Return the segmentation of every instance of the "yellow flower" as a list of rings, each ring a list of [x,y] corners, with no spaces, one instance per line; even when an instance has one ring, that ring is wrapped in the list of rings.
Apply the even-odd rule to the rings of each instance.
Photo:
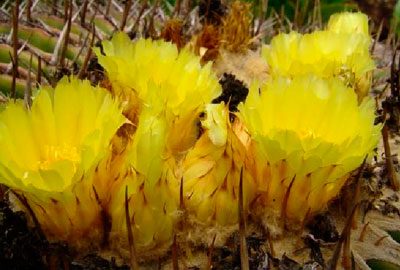
[[[246,102],[239,105],[239,115],[246,125],[255,143],[257,167],[253,172],[259,183],[259,189],[263,194],[261,199],[266,206],[287,217],[297,220],[303,220],[307,214],[311,215],[325,208],[328,202],[335,197],[346,182],[350,173],[360,165],[367,154],[372,155],[380,137],[380,126],[374,126],[374,112],[375,106],[373,100],[366,98],[358,107],[356,94],[348,88],[337,78],[323,80],[310,74],[306,76],[295,77],[292,81],[281,76],[263,86],[260,93],[256,85],[252,87]]]
[[[360,12],[342,12],[344,13],[339,13],[331,15],[328,23],[327,30],[339,33],[357,34],[361,34],[369,37],[368,16]]]
[[[311,73],[322,78],[340,77],[346,84],[355,89],[359,97],[360,102],[368,93],[370,89],[372,77],[371,72],[374,68],[374,62],[371,57],[369,50],[371,39],[368,34],[364,34],[365,23],[363,15],[356,16],[349,13],[336,15],[331,18],[328,30],[322,31],[316,31],[309,34],[302,35],[296,32],[292,32],[288,34],[280,34],[273,38],[269,47],[263,46],[262,53],[267,60],[273,76],[287,76],[291,78],[297,75],[303,75]],[[355,20],[354,31],[349,31],[353,28],[349,24]]]
[[[238,120],[230,124],[228,107],[223,103],[219,104],[209,104],[206,108],[206,118],[202,121],[202,125],[205,131],[197,142],[193,149],[189,151],[183,163],[183,188],[185,199],[185,206],[189,214],[199,223],[207,225],[216,225],[223,226],[236,225],[238,222],[238,204],[240,173],[245,161],[247,152],[246,151],[250,139]],[[244,202],[246,209],[255,196],[255,183],[248,172],[244,171],[243,177],[244,189]]]
[[[104,55],[97,51],[99,62],[105,69],[107,74],[107,83],[115,95],[120,96],[122,102],[125,106],[124,113],[135,125],[142,106],[149,105],[154,107],[161,106],[166,108],[165,112],[168,122],[174,124],[175,128],[170,129],[167,146],[174,155],[185,151],[193,145],[198,135],[196,123],[199,114],[204,109],[204,105],[210,102],[222,92],[217,79],[211,69],[211,63],[201,67],[200,58],[183,48],[180,53],[175,45],[164,41],[140,40],[132,43],[126,34],[121,32],[115,35],[112,40],[103,42]]]
[[[114,95],[119,97],[125,114],[132,122],[136,129],[125,135],[133,140],[123,151],[126,159],[111,188],[110,204],[106,207],[112,219],[111,243],[123,252],[127,250],[124,199],[125,189],[128,185],[130,204],[131,223],[139,253],[144,256],[159,252],[161,247],[170,245],[179,216],[179,195],[180,179],[179,164],[186,153],[195,143],[199,135],[199,115],[204,111],[205,105],[209,103],[221,93],[221,88],[215,75],[211,70],[211,64],[201,67],[200,58],[185,49],[179,51],[175,45],[162,41],[140,40],[133,42],[123,33],[117,33],[112,40],[103,42],[105,55],[97,54],[101,65],[105,68],[107,75],[105,83]]]
[[[90,235],[99,236],[102,227],[99,207],[92,187],[93,171],[100,160],[108,151],[110,140],[120,126],[125,120],[118,105],[104,89],[92,87],[88,81],[63,78],[55,89],[42,89],[34,99],[31,109],[26,109],[22,102],[10,102],[0,114],[0,182],[8,186],[19,195],[25,197],[37,218],[43,230],[50,240],[67,241],[72,245],[77,246],[89,244]]]
[[[161,252],[162,248],[170,245],[173,238],[174,230],[179,217],[179,189],[180,183],[174,173],[174,160],[165,155],[166,135],[168,125],[167,121],[158,108],[144,107],[139,118],[139,123],[133,141],[132,147],[128,150],[127,165],[129,169],[126,174],[121,176],[111,191],[113,195],[110,202],[109,209],[112,220],[111,241],[115,249],[122,253],[129,250],[127,239],[125,208],[125,188],[128,187],[129,208],[132,228],[136,247],[141,257],[151,257],[154,253]],[[125,257],[130,256],[125,253]]]

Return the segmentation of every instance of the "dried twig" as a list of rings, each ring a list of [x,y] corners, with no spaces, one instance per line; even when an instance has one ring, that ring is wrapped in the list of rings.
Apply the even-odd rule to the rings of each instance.
[[[70,0],[69,7],[68,15],[65,15],[68,17],[67,22],[67,26],[65,35],[64,42],[61,52],[60,60],[59,64],[62,68],[65,64],[65,57],[67,50],[69,42],[69,37],[71,28],[72,20],[72,11],[73,9],[72,0]],[[65,1],[68,2],[68,0]]]
[[[281,223],[282,221],[281,226],[282,230],[285,230],[286,228],[286,223],[287,209],[287,205],[289,200],[291,189],[296,178],[296,176],[295,174],[291,181],[286,191],[282,204],[281,212],[282,214]]]
[[[295,9],[294,18],[293,23],[295,27],[295,29],[299,29],[299,18],[300,4],[300,0],[296,0]]]
[[[42,64],[42,59],[39,55],[38,57],[38,63],[37,78],[37,82],[40,86],[41,82],[41,80],[42,66],[41,68]]]
[[[384,125],[382,129],[382,135],[384,147],[385,157],[388,179],[390,183],[390,184],[394,191],[399,191],[400,187],[399,181],[397,177],[397,176],[393,163],[391,151],[389,140],[389,134],[387,125],[384,120]],[[386,121],[386,112],[384,109],[384,117]]]
[[[373,54],[375,50],[376,45],[378,42],[381,36],[382,31],[383,27],[383,23],[384,21],[383,19],[379,25],[378,29],[376,33],[375,40],[374,38],[373,45],[371,47],[371,54]]]
[[[16,98],[16,79],[18,76],[18,24],[19,4],[19,0],[16,0],[15,2],[13,16],[13,31],[12,35],[13,41],[13,55],[12,59],[13,69],[13,76],[11,90],[11,98]]]
[[[139,24],[141,18],[146,8],[148,1],[149,0],[144,0],[144,2],[143,3],[140,11],[137,18],[130,31],[130,33],[134,33],[136,30]]]
[[[106,20],[112,25],[115,31],[117,31],[119,29],[118,24],[112,16],[108,15],[106,15],[106,13],[100,9],[98,9],[98,11],[105,19]]]
[[[31,14],[32,0],[27,0],[26,3],[27,1],[26,6],[26,17],[28,22],[31,22],[32,18],[31,20]]]
[[[125,6],[121,22],[120,29],[122,31],[123,31],[126,25],[129,13],[129,11],[131,7],[132,0],[127,0],[125,4]]]
[[[175,13],[178,18],[180,14],[181,4],[181,0],[176,0],[176,4],[174,13],[174,15]]]
[[[183,178],[182,176],[180,183],[180,210],[184,211],[185,210],[184,199],[183,183]]]
[[[242,167],[240,175],[239,192],[238,208],[239,212],[239,225],[240,249],[241,269],[244,270],[249,270],[249,263],[247,247],[246,238],[246,226],[244,209],[243,204],[243,169]]]
[[[52,0],[52,6],[51,4],[52,8],[52,14],[56,16],[57,14],[57,0]]]
[[[127,227],[128,239],[130,250],[130,257],[131,269],[133,270],[137,270],[139,269],[138,264],[138,260],[135,248],[133,234],[130,219],[129,211],[128,190],[128,186],[126,186],[125,193],[125,205],[126,223]]]
[[[1,9],[3,9],[4,10],[8,4],[8,2],[11,0],[6,0],[5,2],[4,0],[3,6],[2,4]]]
[[[16,192],[12,190],[11,191],[26,209],[32,218],[34,224],[41,239],[46,239],[46,238],[41,227],[39,222],[33,210],[24,195],[20,195]]]
[[[30,109],[32,102],[32,98],[31,100],[32,94],[31,77],[32,59],[32,55],[31,53],[30,58],[29,67],[28,72],[26,84],[26,87],[24,97],[24,103],[27,109]]]
[[[259,20],[258,25],[256,31],[254,35],[256,36],[259,35],[263,21],[267,13],[268,7],[268,0],[264,1],[260,1],[261,5],[262,5],[262,9],[259,16]]]
[[[112,0],[112,3],[119,13],[122,13],[123,12],[123,8],[119,5],[117,1]]]
[[[212,259],[213,251],[215,243],[216,238],[216,234],[214,234],[212,242],[209,248],[208,257],[207,265],[206,266],[205,270],[211,270],[212,263]]]
[[[360,194],[361,182],[360,180],[366,163],[367,155],[364,159],[362,164],[359,168],[355,181],[355,189],[353,198],[354,198],[351,204],[351,212],[345,226],[346,230],[342,234],[339,243],[342,239],[343,246],[342,265],[346,270],[350,270],[352,266],[351,253],[350,245],[351,241],[351,232],[352,228],[357,228],[357,222],[356,218],[358,211],[358,207],[360,204]]]
[[[270,252],[270,256],[273,258],[277,257],[276,256],[276,252],[275,251],[272,237],[269,231],[267,231],[267,240]]]
[[[157,7],[158,7],[159,0],[155,0],[155,2],[153,4],[152,13],[150,19],[150,27],[149,25],[150,31],[150,36],[154,39],[155,37],[156,39],[155,34],[154,19]]]
[[[64,4],[64,24],[65,26],[68,20],[68,4],[69,4],[68,0],[63,0]],[[71,2],[71,7],[72,5],[72,0]]]
[[[86,15],[88,3],[88,0],[84,0],[83,5],[82,3],[81,16],[81,25],[84,26],[85,24]]]
[[[176,236],[175,234],[174,239],[172,250],[172,262],[173,270],[179,270],[178,255],[178,246],[176,240]]]
[[[351,239],[350,237],[352,228],[354,225],[354,220],[357,213],[360,202],[360,186],[362,173],[366,164],[367,156],[364,159],[362,164],[359,169],[356,178],[355,186],[356,184],[355,190],[354,199],[351,205],[351,211],[347,219],[334,252],[333,256],[329,265],[328,270],[336,270],[342,248],[343,244],[343,255],[342,263],[343,267],[347,270],[351,269],[352,265],[350,245]]]
[[[382,242],[383,240],[389,237],[389,235],[387,235],[380,237],[374,244],[375,246],[379,246]]]
[[[301,224],[300,229],[297,234],[298,237],[296,242],[296,246],[299,246],[302,242],[302,236],[308,221],[310,216],[311,210],[311,208],[309,207],[303,220]]]
[[[80,47],[80,48],[73,61],[71,66],[77,62],[85,48],[86,48],[88,40],[89,40],[89,37],[91,33],[91,28],[90,31],[87,33],[85,38],[81,46]]]
[[[368,157],[368,155],[366,155],[361,166],[360,166],[355,179],[355,188],[353,196],[353,201],[351,205],[351,209],[353,209],[359,202],[360,204],[361,190],[361,182],[360,180],[362,176],[362,171],[363,173],[366,163],[366,161]],[[357,217],[358,212],[357,209],[354,215],[352,228],[355,229],[357,229],[357,225],[358,226],[356,217]]]
[[[351,211],[347,218],[345,225],[340,236],[339,240],[336,245],[333,256],[329,265],[328,270],[336,270],[342,248],[343,245],[343,254],[342,265],[346,270],[350,270],[352,266],[351,253],[350,247],[351,239],[350,237],[352,228],[354,225],[354,220],[358,210],[360,203],[360,186],[362,173],[366,164],[367,156],[366,156],[363,161],[362,165],[360,166],[356,177],[355,184],[356,185],[355,190],[354,199],[351,204]]]
[[[99,9],[99,4],[97,1],[93,0],[91,0],[89,3],[88,8],[92,11],[92,15],[90,19],[89,26],[85,26],[83,27],[89,31],[87,32],[91,32],[92,29],[91,28],[93,23],[95,26],[95,38],[99,39],[97,40],[102,40],[104,39],[103,32],[97,27],[96,26],[95,20],[98,12],[102,12],[100,8]],[[93,9],[92,6],[93,2],[95,3],[95,7]],[[116,30],[119,28],[114,26]]]
[[[68,25],[69,24],[65,24],[63,29],[58,39],[53,52],[50,62],[51,64],[56,65],[59,61],[59,52],[62,42],[65,41],[66,36],[68,28]],[[78,15],[80,11],[80,9],[79,8],[72,18],[70,23],[74,22]],[[70,25],[69,27],[71,27],[71,25]],[[64,49],[67,50],[67,48]],[[71,14],[72,15],[72,11]]]
[[[207,0],[206,11],[204,16],[206,19],[207,21],[208,17],[210,11],[210,8],[211,0]]]
[[[363,227],[362,231],[360,232],[359,241],[362,242],[363,242],[367,231],[369,224],[369,220]]]
[[[5,16],[8,18],[12,17],[10,16],[9,12],[8,12],[5,10],[1,8],[0,7],[0,12]]]
[[[16,66],[13,58],[11,54],[11,52],[9,52],[9,56],[10,56],[11,63],[13,70],[12,83],[10,91],[10,99],[16,99],[16,80],[17,76],[16,75],[16,71],[18,70],[18,66],[15,70],[15,66]]]
[[[86,55],[83,63],[78,73],[78,78],[83,79],[86,73],[87,66],[92,54],[92,47],[94,46],[95,34],[95,27],[93,23],[92,28],[92,34],[90,46]]]
[[[354,215],[359,204],[357,204],[353,209],[353,210],[346,220],[346,223],[343,229],[338,242],[336,245],[333,256],[330,263],[328,267],[328,270],[336,270],[339,261],[340,255],[342,248],[342,246],[346,240],[347,237],[348,239],[351,232],[352,223],[354,216]],[[347,264],[346,260],[343,264]],[[344,256],[347,257],[348,255]],[[346,266],[345,269],[347,269]]]
[[[97,202],[99,207],[101,208],[100,214],[102,219],[103,227],[103,239],[101,247],[105,247],[108,245],[109,233],[111,229],[110,219],[103,206],[99,196],[96,190],[95,186],[92,185],[92,188]]]
[[[107,3],[107,4],[104,16],[106,19],[108,16],[110,11],[111,3],[113,0],[108,0]]]
[[[20,46],[20,47],[17,51],[17,56],[16,58],[17,60],[22,51],[26,48],[29,43],[30,40],[33,33],[31,33],[27,40],[24,42],[22,46]],[[13,66],[11,62],[7,67],[6,72],[7,74],[10,73],[10,72],[13,68]]]

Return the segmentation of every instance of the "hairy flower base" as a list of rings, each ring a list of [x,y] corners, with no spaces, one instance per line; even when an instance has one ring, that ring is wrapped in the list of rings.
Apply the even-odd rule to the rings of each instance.
[[[69,243],[69,246],[77,250],[84,249],[90,249],[94,250],[98,248],[103,240],[104,229],[103,219],[100,206],[93,191],[88,184],[77,185],[74,189],[50,195],[46,193],[35,192],[31,194],[14,191],[18,199],[14,201],[18,204],[18,208],[22,208],[26,213],[30,213],[27,207],[31,209],[40,226],[40,228],[44,233],[49,241]]]
[[[135,247],[140,256],[147,256],[150,251],[158,252],[157,250],[172,243],[180,215],[179,210],[179,182],[173,181],[174,177],[171,175],[159,180],[153,188],[147,188],[142,177],[133,171],[128,177],[124,179],[118,192],[114,192],[115,196],[110,203],[111,217],[113,222],[110,234],[110,239],[112,246],[124,249],[129,251],[129,244],[127,241],[127,228],[125,206],[125,189],[128,188],[128,202],[130,222],[131,229],[135,240]]]
[[[8,185],[23,202],[23,206],[31,209],[49,240],[66,242],[73,247],[89,246],[92,241],[96,242],[101,238],[103,226],[98,196],[93,185],[95,169],[109,151],[109,145],[112,137],[126,119],[122,115],[118,104],[111,97],[106,90],[96,87],[92,87],[88,81],[64,78],[59,83],[55,89],[41,89],[35,98],[30,109],[26,109],[22,102],[10,102],[0,114],[0,182]]]
[[[121,180],[127,178],[129,174],[129,167],[127,163],[127,155],[132,146],[133,140],[133,135],[135,132],[135,126],[130,123],[126,123],[120,127],[114,136],[111,141],[111,150],[106,157],[102,159],[96,167],[93,182],[93,187],[96,191],[100,203],[109,216],[111,215],[109,208],[110,201],[114,197],[114,193],[120,188]]]
[[[185,207],[189,215],[193,215],[198,222],[208,225],[228,226],[233,225],[238,223],[238,205],[240,176],[246,156],[246,148],[245,144],[249,139],[238,121],[231,125],[229,121],[229,115],[227,106],[224,103],[208,105],[206,111],[206,120],[203,121],[203,126],[206,130],[193,148],[188,153],[183,162],[183,188],[185,199]],[[243,179],[243,186],[244,204],[246,210],[255,196],[255,183],[248,172],[244,170]]]
[[[129,215],[129,225],[134,237],[137,251],[144,256],[147,252],[154,251],[171,243],[179,216],[179,191],[180,183],[174,173],[175,159],[170,156],[166,146],[168,129],[169,125],[158,108],[145,107],[140,115],[137,128],[132,136],[132,141],[124,151],[126,158],[122,169],[115,179],[109,190],[110,196],[106,208],[112,222],[111,233],[111,246],[129,250],[129,242],[120,240],[127,237],[126,206],[125,193],[127,188]]]
[[[309,164],[316,161],[315,157],[308,160],[304,160],[300,153],[297,159],[303,159],[299,164],[293,164],[300,162],[292,160],[293,156],[289,157],[289,160],[283,159],[274,163],[271,163],[261,156],[256,160],[264,160],[265,163],[260,165],[259,179],[266,179],[260,182],[259,191],[261,195],[256,202],[261,204],[267,209],[279,212],[282,217],[301,221],[312,216],[325,208],[328,202],[337,196],[340,190],[348,178],[348,172],[344,171],[340,166],[332,165],[325,167],[319,167]],[[308,171],[300,169],[309,167]]]
[[[372,154],[380,137],[380,126],[374,126],[374,104],[372,100],[365,99],[361,105],[357,105],[357,97],[355,93],[343,85],[339,79],[324,80],[311,75],[296,77],[292,80],[284,78],[278,78],[266,84],[260,89],[255,85],[250,89],[250,93],[245,103],[239,106],[239,116],[246,125],[253,139],[252,148],[255,155],[255,161],[246,165],[246,169],[252,173],[258,184],[258,190],[262,193],[258,200],[268,209],[280,211],[282,217],[302,221],[306,216],[310,216],[325,208],[328,202],[337,196],[341,188],[346,181],[349,174],[360,165],[367,154]]]

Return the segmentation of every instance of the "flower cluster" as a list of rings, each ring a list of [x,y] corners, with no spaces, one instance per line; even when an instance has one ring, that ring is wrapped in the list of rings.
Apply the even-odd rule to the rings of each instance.
[[[260,200],[269,208],[280,212],[287,217],[302,221],[307,215],[313,214],[326,207],[328,201],[337,196],[341,188],[348,178],[349,173],[361,164],[366,155],[372,155],[380,137],[380,126],[374,126],[374,113],[375,105],[373,100],[365,99],[362,104],[358,106],[356,93],[348,88],[337,78],[322,79],[310,74],[292,79],[279,77],[259,88],[253,84],[246,102],[239,107],[239,116],[253,136],[257,163],[249,168],[259,181],[259,190],[262,194]]]
[[[139,39],[133,43],[125,33],[117,33],[111,41],[103,41],[103,51],[96,51],[99,62],[104,68],[106,77],[101,86],[93,87],[89,82],[65,77],[54,89],[42,88],[34,98],[32,108],[26,108],[22,102],[10,102],[0,113],[0,182],[10,187],[26,208],[30,208],[49,239],[68,243],[79,247],[102,241],[106,235],[111,248],[125,257],[129,254],[128,229],[133,231],[135,247],[143,259],[168,249],[179,232],[187,232],[188,237],[200,232],[194,227],[213,228],[236,227],[238,223],[239,184],[242,179],[244,208],[253,216],[260,211],[276,213],[297,223],[323,210],[347,181],[351,172],[359,166],[367,155],[372,156],[379,139],[381,125],[374,125],[374,102],[366,96],[370,87],[370,72],[374,65],[368,51],[370,41],[365,15],[346,13],[333,16],[326,30],[303,35],[294,32],[277,36],[263,52],[270,66],[272,77],[262,85],[256,82],[251,87],[247,99],[239,105],[236,113],[229,112],[229,103],[212,104],[223,91],[209,63],[202,68],[199,57],[168,42]],[[104,231],[106,221],[111,225],[109,231]],[[126,222],[126,208],[130,217]]]
[[[280,34],[272,39],[270,46],[263,46],[263,56],[266,58],[271,69],[271,73],[275,76],[282,76],[293,77],[310,73],[322,78],[340,77],[345,84],[355,89],[358,95],[360,101],[367,95],[371,85],[372,76],[371,72],[374,68],[374,63],[369,52],[371,40],[368,30],[368,19],[366,15],[359,13],[345,13],[333,15],[330,19],[326,30],[318,31],[303,35],[293,31],[288,34]]]

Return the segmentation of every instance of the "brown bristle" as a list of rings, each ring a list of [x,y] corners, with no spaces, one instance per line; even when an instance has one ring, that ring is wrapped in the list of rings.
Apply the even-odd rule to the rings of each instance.
[[[229,15],[223,20],[222,37],[222,46],[230,51],[237,52],[245,50],[251,43],[251,39],[250,26],[251,22],[249,13],[250,9],[249,3],[245,3],[237,0],[232,4]]]
[[[195,45],[195,53],[199,55],[201,54],[201,48],[207,49],[206,50],[206,52],[202,55],[202,59],[201,60],[203,64],[209,61],[215,60],[219,55],[220,39],[221,41],[220,34],[220,29],[217,27],[211,24],[205,24],[198,36],[197,37]]]
[[[216,26],[210,24],[206,25],[205,25],[198,36],[196,40],[195,47],[197,54],[202,46],[203,47],[209,49],[214,49],[219,47],[220,39],[220,34],[219,30]]]
[[[132,270],[135,270],[139,269],[138,265],[138,261],[134,242],[132,228],[129,213],[128,193],[128,186],[126,186],[125,191],[125,206],[126,222],[128,237],[130,256],[130,265]]]
[[[181,20],[176,18],[173,18],[165,23],[165,27],[163,29],[161,33],[160,38],[161,39],[172,42],[172,43],[176,44],[179,49],[183,47],[184,46],[184,42],[182,39],[182,28],[183,24]]]

